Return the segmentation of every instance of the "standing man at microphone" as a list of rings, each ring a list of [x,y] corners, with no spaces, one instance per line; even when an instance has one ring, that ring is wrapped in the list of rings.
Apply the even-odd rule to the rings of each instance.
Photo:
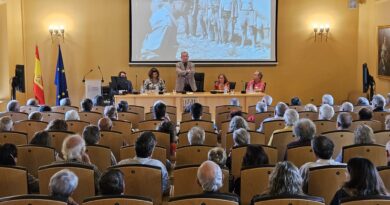
[[[195,92],[197,89],[194,76],[195,72],[195,64],[192,64],[194,63],[188,61],[189,57],[188,52],[184,51],[182,52],[181,53],[181,62],[176,63],[176,71],[177,75],[176,84],[176,91],[180,92],[185,91],[191,92]]]

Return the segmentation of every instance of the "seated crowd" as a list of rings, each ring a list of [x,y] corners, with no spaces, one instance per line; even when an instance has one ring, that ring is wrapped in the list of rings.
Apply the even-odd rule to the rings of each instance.
[[[331,132],[353,132],[353,143],[347,145],[374,145],[376,141],[375,131],[369,122],[379,123],[384,130],[390,130],[390,114],[386,114],[390,99],[386,99],[380,95],[375,95],[371,103],[364,97],[359,98],[356,105],[350,102],[344,102],[339,106],[335,105],[333,97],[329,94],[324,94],[320,106],[309,104],[303,105],[299,97],[294,97],[290,103],[278,102],[272,107],[272,96],[265,95],[254,107],[256,113],[246,113],[240,108],[238,99],[232,99],[231,105],[238,108],[229,112],[229,123],[227,128],[223,128],[212,121],[214,132],[209,133],[204,126],[194,125],[184,133],[186,137],[178,139],[183,132],[178,124],[172,120],[173,115],[167,112],[167,104],[158,100],[151,109],[153,119],[158,122],[153,130],[139,130],[133,127],[125,132],[117,132],[114,127],[119,120],[120,113],[130,112],[127,101],[119,101],[116,106],[111,105],[105,106],[102,96],[82,100],[80,111],[76,108],[64,112],[64,119],[52,119],[43,130],[38,130],[26,141],[30,146],[54,147],[51,132],[69,132],[63,140],[61,150],[55,150],[55,160],[52,165],[74,166],[81,165],[89,167],[94,173],[95,194],[103,196],[124,195],[126,190],[125,176],[129,173],[122,172],[119,167],[129,165],[153,166],[161,169],[161,192],[166,196],[172,196],[174,191],[175,177],[173,173],[176,168],[177,154],[181,140],[188,140],[188,146],[203,146],[211,133],[217,136],[217,144],[211,146],[203,162],[197,164],[196,184],[192,184],[190,179],[188,186],[199,186],[204,192],[199,194],[209,197],[228,196],[240,201],[243,188],[241,177],[233,176],[232,171],[234,165],[234,149],[242,147],[247,147],[240,161],[242,170],[275,164],[270,174],[267,189],[253,196],[251,203],[269,197],[276,197],[288,195],[307,196],[310,171],[313,167],[345,165],[349,177],[339,190],[334,190],[334,197],[328,203],[338,205],[343,198],[354,197],[388,196],[390,187],[386,188],[373,162],[365,158],[355,157],[345,160],[341,149],[327,135],[328,131],[319,133],[318,123],[330,122],[334,124]],[[70,205],[79,204],[72,197],[81,179],[70,169],[66,168],[54,174],[49,181],[49,194],[54,199],[66,202]],[[22,108],[17,100],[12,100],[7,104],[6,111],[0,114],[0,133],[23,132],[23,130],[14,130],[19,121],[14,121],[9,113],[21,112]],[[0,166],[18,166],[18,146],[6,141],[0,147]],[[294,165],[287,154],[287,150],[296,147],[310,147],[316,160]],[[97,166],[98,160],[88,153],[88,147],[104,145],[111,149],[109,165],[113,166],[106,169]],[[134,146],[134,157],[122,157],[122,149],[120,155],[104,138],[104,134],[116,132],[122,135],[119,148]],[[78,133],[70,132],[69,123],[80,121],[82,114],[95,111],[101,108],[101,117],[94,123],[90,122]],[[282,158],[274,163],[266,149],[276,147],[277,137],[284,132],[293,134],[293,139],[284,144]],[[26,105],[38,108],[27,115],[26,120],[35,121],[42,121],[45,112],[52,112],[52,107],[45,105],[39,106],[35,99],[29,99]],[[169,136],[166,161],[161,161],[154,156],[159,140],[157,133],[164,133]],[[203,104],[193,103],[184,108],[184,112],[189,113],[192,122],[204,121]],[[255,134],[267,132],[269,122],[281,121],[283,125],[273,129],[263,144],[256,144]],[[39,193],[39,177],[27,174],[28,194]],[[70,98],[65,98],[60,101],[60,107],[71,107]],[[386,145],[388,166],[390,166],[390,140]],[[381,121],[374,120],[376,112],[386,113]],[[273,113],[264,118],[256,125],[256,119],[264,113]],[[228,177],[228,193],[222,191],[225,182],[224,177]],[[315,119],[306,118],[304,113],[314,113]],[[227,147],[226,137],[231,135],[231,147]],[[224,176],[224,170],[228,170],[229,176]],[[251,128],[254,123],[255,129]]]

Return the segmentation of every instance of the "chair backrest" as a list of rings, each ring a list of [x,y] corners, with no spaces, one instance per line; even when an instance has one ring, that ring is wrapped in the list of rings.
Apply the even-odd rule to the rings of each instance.
[[[75,133],[67,131],[48,131],[49,135],[51,138],[51,144],[52,146],[60,155],[62,158],[62,151],[61,153],[62,147],[62,146],[64,139],[70,135],[76,134]]]
[[[246,154],[247,146],[238,146],[240,147],[235,147],[232,149],[231,156],[232,161],[231,162],[232,166],[231,171],[232,172],[231,174],[236,180],[239,176],[240,178],[240,172],[242,167],[242,163],[244,155]],[[276,163],[277,155],[277,151],[275,147],[271,147],[263,145],[261,145],[263,148],[268,157],[269,161],[269,164],[274,164]]]
[[[282,131],[284,132],[280,132],[274,133],[272,143],[271,145],[277,148],[278,152],[278,161],[283,161],[284,159],[287,147],[287,145],[291,142],[295,141],[297,139],[293,133],[292,131]]]
[[[214,131],[213,122],[211,121],[197,120],[195,121],[191,121],[181,122],[180,125],[180,132],[188,132],[192,127],[197,126],[201,127],[202,128],[206,131],[212,132]]]
[[[201,73],[197,72],[194,75],[194,77],[197,89],[197,92],[204,92],[204,83],[205,73]]]
[[[294,165],[298,167],[299,167],[306,163],[307,162],[312,162],[316,161],[316,157],[313,150],[311,146],[298,146],[296,147],[292,147],[287,149],[287,160],[293,162]]]
[[[252,105],[248,106],[248,115],[255,115],[256,113],[256,105]]]
[[[221,113],[226,112],[230,112],[234,110],[240,110],[241,112],[242,108],[241,106],[229,105],[219,105],[221,106],[216,106],[215,110],[216,108],[215,114],[216,112],[216,116]]]
[[[265,137],[264,133],[253,131],[248,131],[250,135],[250,144],[258,144],[265,145]],[[233,146],[234,145],[233,134],[232,132],[228,133],[227,132],[226,139],[226,150],[230,150]]]
[[[322,198],[310,196],[295,195],[293,196],[289,196],[266,197],[255,197],[253,205],[288,205],[324,205],[324,199]]]
[[[128,110],[128,112],[137,113],[138,115],[139,120],[137,121],[144,121],[145,119],[145,108],[142,106],[133,105],[129,105]]]
[[[124,195],[120,196],[97,196],[88,198],[83,201],[83,205],[125,205],[129,204],[134,205],[153,205],[153,203],[151,199],[143,197],[135,196],[127,196]]]
[[[348,198],[342,199],[340,204],[343,205],[390,205],[390,196],[373,196],[369,197],[358,197]]]
[[[49,194],[49,185],[50,179],[54,174],[63,169],[68,169],[73,172],[78,176],[78,185],[73,194],[72,197],[77,203],[81,203],[85,198],[90,197],[95,195],[94,171],[92,167],[90,166],[79,164],[53,164],[40,167],[38,171],[39,184],[40,194]]]
[[[193,146],[188,146],[177,148],[176,153],[176,164],[177,166],[184,165],[191,165],[196,164],[200,165],[200,164],[208,159],[208,154],[209,150],[213,148],[213,146],[199,145],[195,145]]]
[[[272,134],[275,130],[282,129],[285,127],[285,123],[284,120],[273,120],[271,121],[263,122],[263,133],[265,134],[265,138],[266,142],[268,142]]]
[[[300,119],[305,118],[309,119],[313,121],[318,119],[319,117],[319,113],[315,112],[307,111],[301,111],[303,112],[299,112],[299,117]]]
[[[214,132],[207,132],[206,130],[205,135],[205,140],[203,145],[212,146],[217,146],[218,141],[218,137],[216,133]],[[185,133],[179,133],[178,136],[178,141],[177,148],[187,146],[189,145],[187,134],[188,136],[188,132],[183,132]]]
[[[387,142],[390,141],[390,131],[388,130],[384,130],[382,131],[378,131],[374,133],[375,135],[375,143],[377,144],[386,145]]]
[[[42,116],[42,121],[50,123],[49,122],[54,120],[56,119],[60,119],[63,120],[65,119],[65,115],[64,113],[56,112],[41,112]]]
[[[13,144],[18,145],[22,145],[27,144],[27,134],[25,133],[20,132],[16,132],[12,131],[13,132],[0,132],[0,144],[10,143]]]
[[[103,114],[104,112],[105,107],[103,106],[93,106],[91,111],[94,112],[100,113]]]
[[[152,155],[152,159],[154,159],[158,160],[164,164],[165,165],[166,165],[167,159],[167,152],[166,148],[160,146],[156,146],[154,150]],[[136,155],[135,146],[133,145],[128,145],[130,146],[125,146],[121,147],[120,152],[120,160],[122,160],[130,158],[134,158]],[[118,160],[119,162],[119,159]]]
[[[100,113],[96,112],[79,112],[80,120],[83,121],[89,122],[91,124],[98,125],[98,123],[99,119],[103,117],[104,116]],[[118,116],[119,118],[119,113]]]
[[[27,175],[27,171],[26,168],[14,166],[0,166],[0,197],[4,197],[9,196],[27,194],[28,192]]]
[[[166,112],[168,113],[175,114],[176,116],[177,112],[177,107],[175,106],[170,105],[166,105]],[[150,112],[146,113],[145,114],[145,120],[149,120],[147,118],[147,115],[151,115],[152,119],[153,117],[153,106],[150,107]]]
[[[382,166],[384,167],[379,167],[377,168],[380,176],[385,186],[386,187],[388,192],[390,191],[390,167],[388,166]]]
[[[156,130],[156,128],[161,122],[161,120],[144,120],[146,121],[142,121],[138,123],[138,129],[142,131],[147,130]]]
[[[109,147],[116,158],[117,159],[119,159],[120,155],[120,149],[124,144],[125,141],[122,133],[114,131],[102,131],[100,132],[101,138],[98,144]]]
[[[177,117],[175,113],[173,113],[167,112],[167,114],[171,122],[173,122],[175,125],[177,122]],[[154,118],[153,112],[149,112],[145,114],[145,120],[153,120]]]
[[[267,190],[268,186],[269,177],[272,172],[274,168],[274,165],[265,165],[257,167],[242,169],[241,172],[241,203],[247,205],[251,204],[251,200],[255,195],[259,195],[263,193]]]
[[[347,179],[347,170],[346,165],[331,165],[327,166],[323,166],[315,167],[309,169],[308,180],[308,195],[323,197],[326,204],[330,204],[330,203],[333,198],[335,194],[341,187]],[[330,179],[332,180],[325,180]]]
[[[318,135],[322,133],[336,130],[336,127],[337,123],[333,121],[323,120],[317,120],[313,121],[316,126],[316,130],[317,134]]]
[[[26,195],[21,195],[10,197],[8,197],[0,202],[1,205],[27,205],[25,204],[32,205],[67,205],[67,202],[62,201],[52,198],[54,197],[43,195],[33,195],[30,194]]]
[[[255,123],[257,127],[259,127],[263,121],[263,120],[267,118],[272,117],[274,116],[274,112],[272,111],[268,111],[266,112],[260,113],[256,113],[254,114],[255,118]]]
[[[231,120],[230,113],[231,112],[221,112],[223,113],[216,114],[215,119],[216,127],[217,125],[218,129],[221,129],[222,123],[222,122],[229,121]]]
[[[25,167],[28,171],[31,174],[36,177],[38,176],[38,167],[50,164],[56,160],[55,155],[55,149],[50,147],[46,147],[33,145],[19,145],[21,146],[17,146],[18,156],[17,165],[20,166]]]
[[[304,111],[304,107],[306,106],[298,105],[300,106],[289,106],[289,109],[294,109],[298,112],[300,112]]]
[[[190,195],[179,197],[171,198],[168,203],[168,205],[193,205],[197,204],[204,205],[208,204],[213,205],[239,205],[239,200],[237,196],[224,194],[224,195],[220,194],[211,196],[204,194],[200,194],[198,195]]]
[[[29,143],[36,132],[43,130],[47,127],[48,123],[47,122],[28,120],[22,120],[24,121],[19,121],[14,123],[14,131],[27,133],[27,138]]]
[[[343,147],[342,156],[343,162],[347,163],[349,159],[356,157],[362,157],[368,159],[376,166],[386,166],[387,164],[387,154],[385,146],[381,145],[373,144],[359,144],[357,145],[352,145]]]
[[[192,120],[192,116],[191,113],[182,113],[182,117],[181,120],[182,122],[187,121],[188,121]],[[205,112],[203,112],[202,115],[202,120],[211,121],[212,121],[211,113]]]
[[[123,194],[130,195],[139,196],[151,198],[153,200],[153,204],[161,204],[162,200],[162,172],[160,167],[153,166],[147,165],[131,165],[125,164],[127,165],[119,165],[111,167],[112,168],[120,169],[124,174],[125,185],[126,184],[130,186],[125,186],[125,193]]]
[[[132,126],[131,122],[120,120],[113,120],[112,122],[113,124],[112,131],[115,131],[123,133],[131,133]]]
[[[0,117],[7,116],[9,116],[12,120],[14,122],[18,121],[27,120],[28,118],[28,114],[23,112],[2,112],[4,113],[0,113]]]
[[[83,131],[86,126],[90,125],[90,123],[85,121],[71,120],[67,121],[66,122],[68,126],[68,131],[80,134],[81,136],[83,132]]]
[[[138,128],[139,122],[143,121],[144,119],[144,113],[142,113],[142,117],[141,118],[141,114],[134,112],[118,112],[118,120],[120,120],[127,121],[132,123],[132,127],[134,128]]]
[[[374,133],[375,131],[379,131],[382,130],[382,124],[385,124],[375,120],[356,120],[358,121],[353,121],[351,127],[350,126],[349,130],[354,131],[355,131],[356,128],[360,125],[364,124],[369,126],[373,129]]]
[[[173,172],[174,179],[173,183],[174,187],[174,191],[173,196],[176,197],[180,196],[198,194],[202,193],[202,189],[199,184],[198,186],[197,179],[197,172],[199,165],[187,165],[183,166],[176,166]]]
[[[90,159],[92,164],[96,165],[97,168],[102,172],[106,170],[107,168],[111,166],[111,149],[108,147],[100,145],[89,145],[87,146],[86,147],[86,152],[88,155]]]
[[[74,110],[78,112],[79,110],[79,108],[78,107],[70,106],[53,106],[52,108],[51,106],[52,112],[66,113],[67,111]]]
[[[24,105],[26,106],[21,106],[20,108],[20,112],[24,112],[25,113],[30,114],[31,112],[38,111],[39,107],[40,106],[30,106]]]
[[[390,115],[390,113],[388,112],[373,112],[373,115],[372,120],[376,120],[377,121],[382,122],[383,126],[382,127],[382,129],[386,128],[384,126],[385,119],[387,115]]]
[[[331,140],[334,144],[334,151],[332,157],[333,158],[335,159],[341,152],[343,147],[346,146],[354,144],[354,133],[350,131],[346,130],[342,130],[338,131],[334,131],[322,133],[323,136],[325,136]]]
[[[351,116],[353,121],[358,120],[359,120],[359,116],[358,113],[354,112],[349,112],[337,111],[339,112],[335,112],[334,116],[332,117],[331,121],[333,121],[337,122],[338,115],[342,113],[349,113]]]

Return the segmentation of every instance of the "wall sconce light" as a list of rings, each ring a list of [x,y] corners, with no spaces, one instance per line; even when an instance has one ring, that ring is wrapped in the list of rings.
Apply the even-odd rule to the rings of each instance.
[[[317,34],[320,38],[322,43],[323,38],[325,38],[326,43],[328,39],[328,35],[330,31],[330,27],[329,24],[322,25],[318,25],[316,24],[313,26],[313,30],[315,34],[315,41],[317,41]]]
[[[64,36],[65,30],[63,25],[50,25],[49,27],[49,31],[51,38],[52,42],[54,41],[53,38],[62,38],[62,39],[64,43]]]

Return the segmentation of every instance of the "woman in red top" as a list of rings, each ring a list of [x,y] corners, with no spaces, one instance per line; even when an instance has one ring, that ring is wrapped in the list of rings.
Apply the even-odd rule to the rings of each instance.
[[[218,79],[215,83],[214,88],[216,90],[224,90],[225,88],[226,85],[229,91],[230,88],[230,84],[228,80],[224,74],[219,74]]]

